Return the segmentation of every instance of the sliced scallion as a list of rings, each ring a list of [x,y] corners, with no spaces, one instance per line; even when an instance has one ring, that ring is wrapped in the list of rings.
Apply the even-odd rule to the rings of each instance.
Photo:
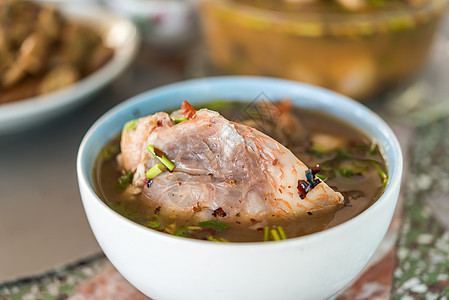
[[[147,149],[148,149],[149,152],[157,158],[160,162],[166,166],[168,170],[173,171],[174,167],[173,163],[169,160],[163,155],[160,156],[156,154],[155,149],[156,148],[152,145],[148,145]]]
[[[176,231],[176,224],[174,223],[172,224],[171,224],[167,226],[166,226],[165,230],[167,233],[174,234]]]
[[[161,225],[161,223],[157,220],[150,220],[152,221],[148,221],[146,224],[147,227],[154,229],[159,229]]]
[[[264,226],[264,241],[269,241],[269,228],[268,226]]]
[[[319,157],[324,155],[327,154],[328,151],[322,146],[318,144],[313,144],[312,147],[312,151],[313,151],[315,155],[319,156]]]
[[[200,230],[203,228],[199,226],[188,226],[187,229],[190,230]]]
[[[321,174],[315,174],[315,176],[324,181],[325,181],[329,178]]]
[[[280,241],[281,239],[277,230],[275,229],[271,229],[270,232],[272,237],[274,241]]]
[[[151,179],[155,177],[161,173],[164,169],[165,168],[164,165],[160,164],[156,164],[146,172],[146,177],[149,179]]]
[[[277,229],[279,233],[281,239],[283,240],[287,239],[287,237],[284,230],[282,226],[278,226]]]

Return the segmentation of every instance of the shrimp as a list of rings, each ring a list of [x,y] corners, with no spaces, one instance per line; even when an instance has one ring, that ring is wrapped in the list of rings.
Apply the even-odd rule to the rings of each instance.
[[[206,109],[192,112],[193,108],[184,101],[182,113],[191,117],[180,123],[175,123],[167,113],[160,113],[137,120],[133,130],[122,130],[121,154],[125,169],[135,171],[132,185],[142,187],[142,196],[149,205],[156,207],[162,213],[179,218],[205,220],[217,218],[237,219],[243,222],[251,222],[260,221],[267,217],[287,217],[343,203],[343,195],[332,190],[326,183],[315,177],[313,172],[284,146],[270,137],[251,127],[229,121],[216,112]],[[167,170],[150,180],[145,180],[145,172],[160,161],[146,148],[150,144],[175,165],[171,173]]]

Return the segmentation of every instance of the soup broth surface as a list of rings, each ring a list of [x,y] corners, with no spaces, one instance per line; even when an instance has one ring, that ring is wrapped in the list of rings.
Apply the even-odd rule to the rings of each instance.
[[[94,174],[97,181],[96,192],[107,205],[120,214],[142,225],[159,231],[186,237],[216,241],[253,242],[276,239],[270,231],[281,229],[287,238],[297,237],[320,231],[342,223],[360,214],[377,200],[383,191],[387,181],[386,166],[378,147],[363,133],[349,125],[330,116],[317,112],[293,107],[292,111],[306,129],[309,137],[308,141],[283,141],[283,144],[310,168],[320,167],[319,177],[335,190],[341,193],[345,199],[345,204],[284,218],[267,218],[262,226],[259,222],[249,226],[236,221],[229,222],[217,216],[212,223],[202,224],[158,214],[158,208],[143,197],[123,192],[122,185],[124,176],[117,163],[116,156],[120,151],[119,138],[112,140],[98,156]],[[270,120],[265,116],[255,115],[248,103],[216,101],[197,106],[198,109],[204,107],[220,112],[227,119],[239,122],[252,119],[269,132]],[[125,183],[131,179],[127,176]]]

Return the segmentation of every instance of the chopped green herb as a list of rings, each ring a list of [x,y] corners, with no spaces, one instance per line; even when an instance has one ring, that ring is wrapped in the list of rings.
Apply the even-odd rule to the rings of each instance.
[[[187,226],[182,226],[184,227],[181,227],[174,232],[174,234],[175,236],[190,237],[190,234]]]
[[[185,118],[179,118],[173,119],[174,122],[178,124],[179,123],[181,123],[189,119],[187,118],[183,117]]]
[[[340,165],[339,170],[339,172],[342,176],[347,177],[351,177],[354,175],[360,175],[364,173],[366,171],[367,167],[364,163],[360,161],[355,160],[349,165]]]
[[[207,239],[207,240],[217,242],[223,242],[228,243],[229,241],[223,238],[216,238],[212,236],[208,236]]]
[[[386,3],[386,1],[384,0],[369,0],[369,4],[373,6],[374,7],[380,7],[385,5]]]
[[[352,177],[354,174],[354,170],[352,166],[350,165],[341,165],[339,169],[339,172],[342,176],[347,177]]]
[[[275,229],[271,229],[270,232],[272,237],[274,241],[280,241],[281,239],[277,230]]]
[[[313,144],[312,149],[313,152],[316,156],[320,157],[326,154],[327,154],[328,151],[325,148],[318,144]]]
[[[361,173],[365,171],[366,171],[367,167],[367,165],[363,162],[359,160],[354,160],[352,163],[353,165],[356,169],[356,171]]]
[[[285,240],[288,238],[287,237],[284,230],[282,226],[277,226],[277,228],[269,229],[269,226],[265,226],[264,229],[264,241],[276,241]]]
[[[334,150],[336,154],[339,159],[343,159],[344,158],[350,157],[351,154],[348,149],[344,148],[337,148]]]
[[[135,130],[137,126],[138,120],[136,119],[137,120],[132,120],[127,122],[124,126],[124,130],[128,132],[131,131]]]
[[[152,154],[163,164],[171,171],[173,171],[174,167],[173,163],[171,162],[163,155],[160,156],[156,154],[155,147],[152,145],[148,145],[147,150]]]
[[[223,230],[229,228],[229,224],[223,222],[212,220],[207,221],[199,222],[199,225],[202,229],[209,228],[216,230]]]
[[[282,226],[278,226],[277,229],[279,233],[281,239],[283,240],[287,239],[287,237],[284,230]]]
[[[379,165],[379,164],[374,161],[371,161],[372,165],[375,167],[379,174],[382,180],[382,184],[385,185],[388,181],[388,176],[382,169]]]
[[[164,165],[160,164],[156,164],[146,172],[146,177],[149,179],[151,179],[155,177],[161,173],[164,169],[165,168]]]
[[[264,241],[269,241],[269,228],[268,226],[264,226]]]
[[[154,229],[159,229],[161,225],[161,223],[159,221],[155,220],[154,221],[150,221],[146,224],[147,226],[148,227]]]
[[[328,180],[328,177],[325,176],[321,174],[316,174],[314,175],[324,181]]]
[[[133,207],[128,207],[124,200],[119,202],[111,202],[107,204],[115,211],[119,213],[125,217],[132,220],[137,213],[137,208]]]
[[[132,179],[133,175],[133,174],[132,170],[129,171],[119,177],[116,183],[117,188],[122,192],[125,191]]]

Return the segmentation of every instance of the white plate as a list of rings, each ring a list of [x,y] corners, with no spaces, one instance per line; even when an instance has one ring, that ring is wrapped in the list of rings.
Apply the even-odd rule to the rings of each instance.
[[[62,4],[58,7],[67,18],[72,19],[82,20],[92,25],[103,34],[105,43],[114,50],[114,55],[104,66],[87,76],[78,81],[74,84],[51,93],[4,104],[0,104],[0,135],[22,130],[37,124],[59,114],[63,113],[87,100],[94,93],[117,77],[132,61],[135,55],[140,39],[136,28],[134,24],[125,18],[111,13],[103,8],[96,6],[86,6],[78,4]]]

